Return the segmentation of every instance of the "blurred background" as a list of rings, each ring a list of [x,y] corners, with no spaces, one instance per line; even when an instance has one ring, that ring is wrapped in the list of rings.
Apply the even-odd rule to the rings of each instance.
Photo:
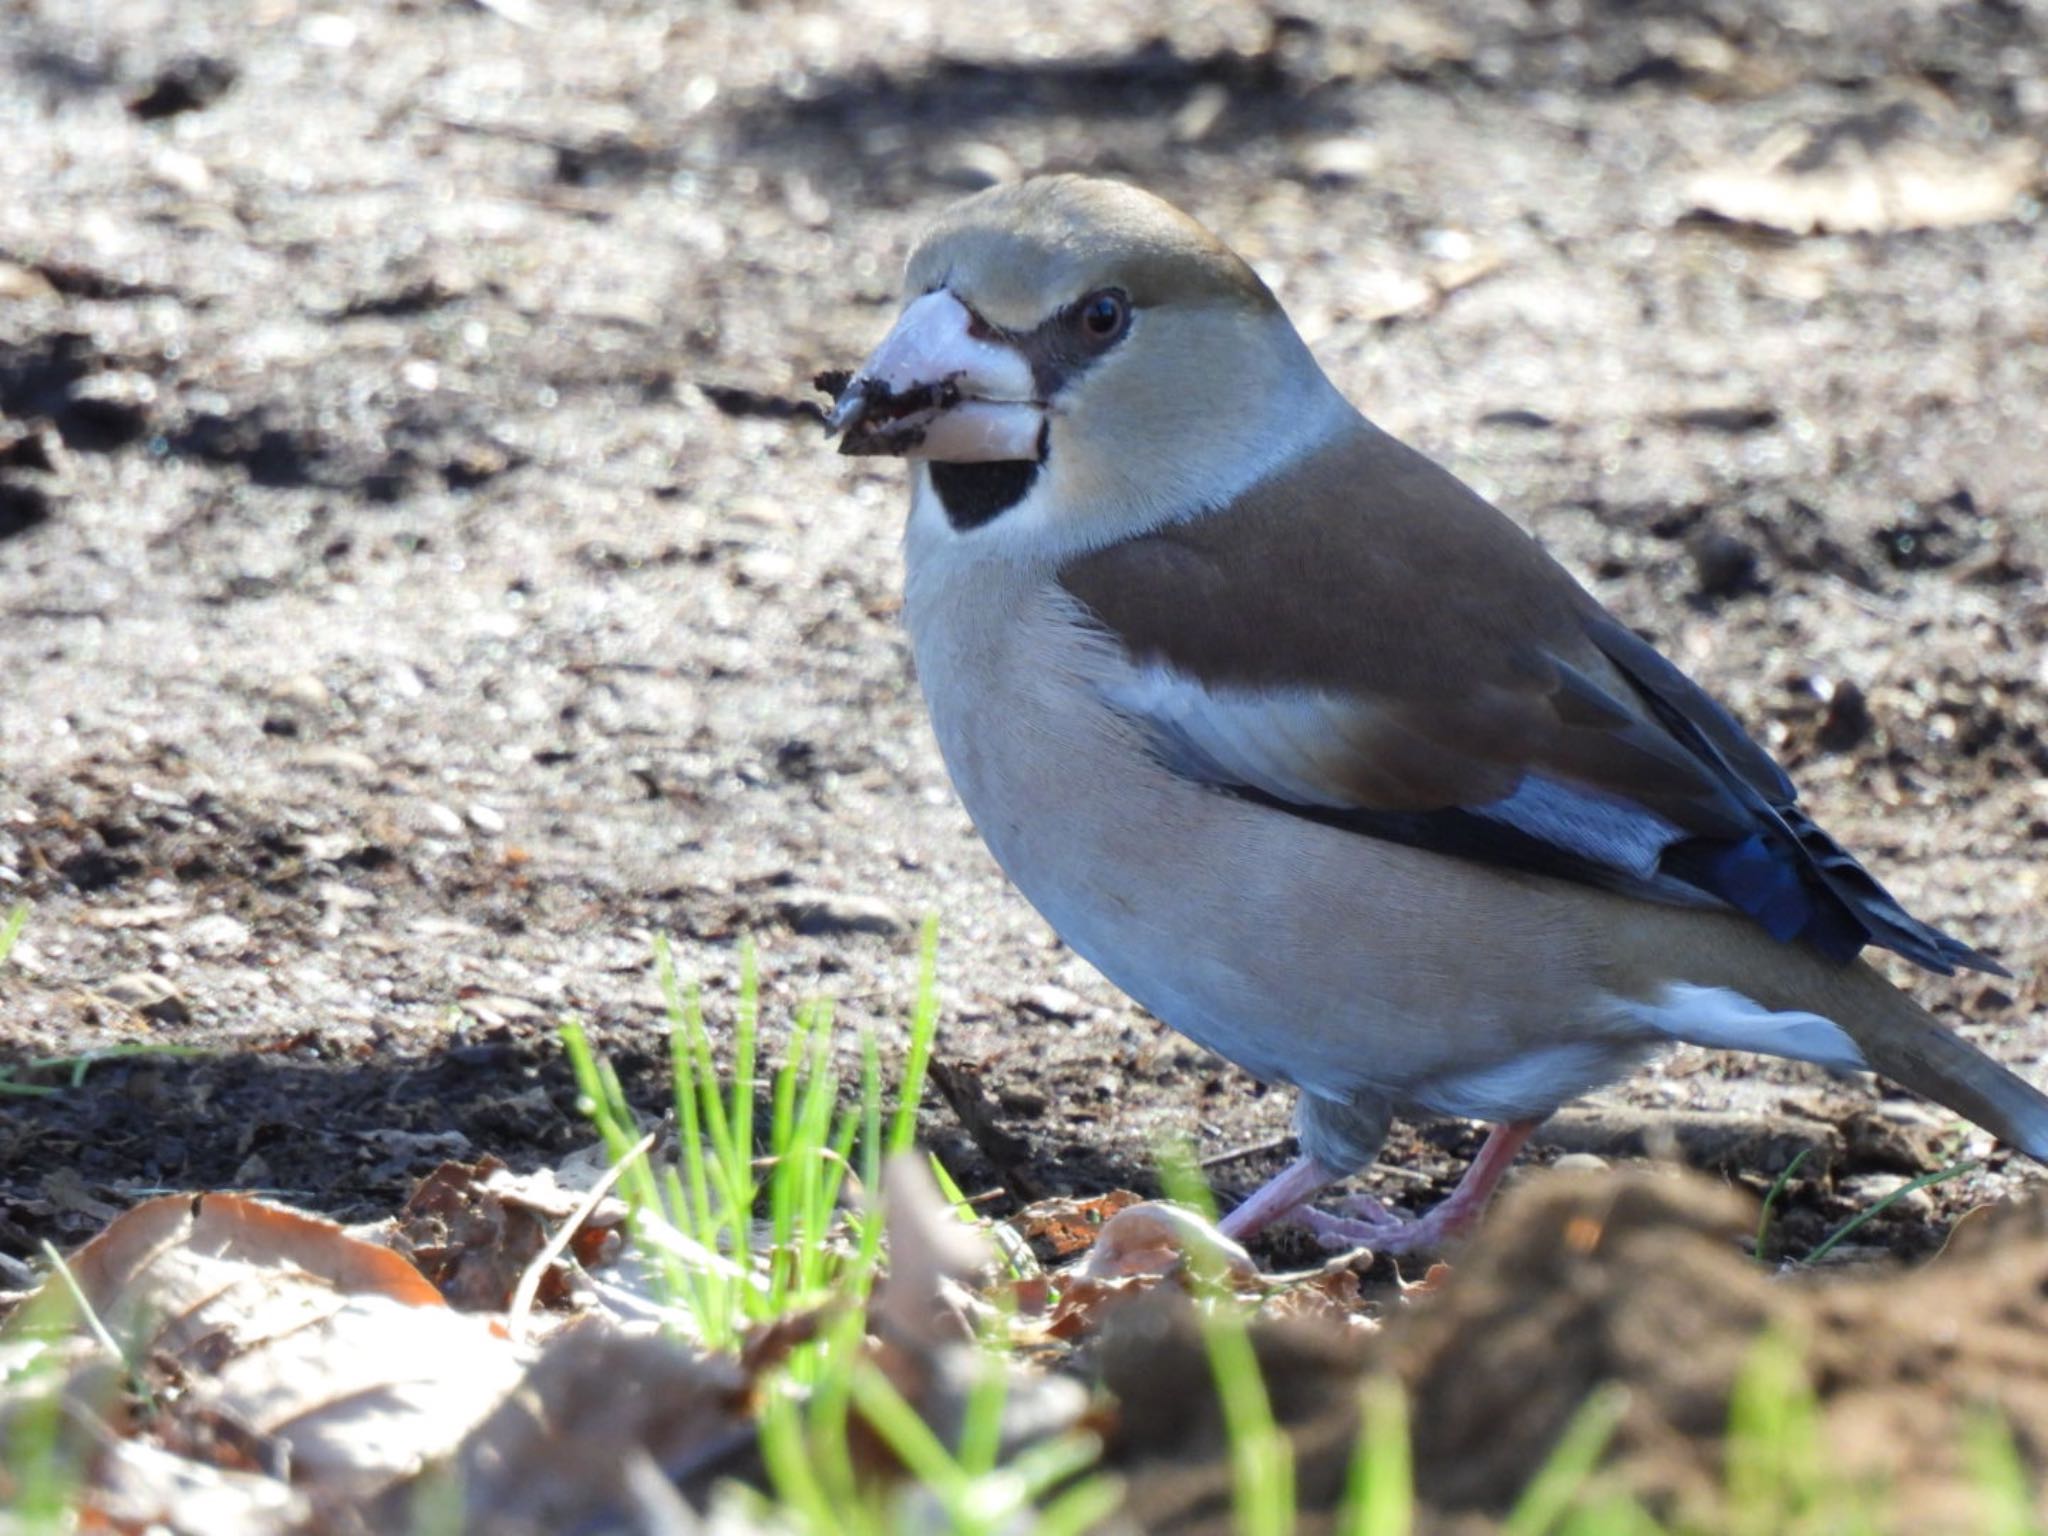
[[[1458,0],[1442,4],[630,4],[617,0],[0,0],[0,916],[24,901],[28,924],[0,980],[0,1069],[89,1050],[150,1046],[0,1120],[0,1246],[78,1235],[141,1186],[260,1184],[346,1215],[383,1210],[444,1153],[552,1157],[579,1134],[551,1032],[564,1012],[590,1017],[632,1074],[659,1018],[646,957],[659,930],[720,1006],[752,935],[774,999],[832,992],[849,1018],[901,1023],[922,915],[939,914],[946,1054],[970,1066],[1046,1188],[1138,1181],[1162,1128],[1213,1151],[1283,1134],[1282,1107],[1130,1008],[1008,892],[952,800],[922,719],[896,619],[901,466],[839,459],[791,406],[816,368],[852,365],[888,324],[899,266],[924,217],[978,186],[1056,168],[1128,177],[1189,208],[1256,264],[1351,397],[1523,519],[1600,595],[1719,692],[1793,768],[1818,813],[1917,909],[2031,973],[2048,954],[2038,869],[2047,846],[2048,240],[2041,217],[2048,11],[2038,0]],[[1691,1053],[1620,1095],[1708,1108],[1838,1092],[1804,1071]],[[2042,1054],[2035,981],[1922,991],[2023,1067]],[[978,1150],[941,1114],[930,1136],[972,1182]],[[1448,1172],[1458,1132],[1389,1158]]]

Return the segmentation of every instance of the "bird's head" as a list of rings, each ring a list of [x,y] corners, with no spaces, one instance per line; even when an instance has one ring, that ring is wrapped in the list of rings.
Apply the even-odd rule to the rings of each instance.
[[[842,391],[828,421],[847,453],[890,454],[920,461],[918,505],[931,504],[957,537],[1027,542],[1060,556],[1225,503],[1331,430],[1344,403],[1322,375],[1270,291],[1246,263],[1193,219],[1145,192],[1109,181],[1057,175],[992,189],[950,207],[923,236],[908,261],[904,305],[893,328]]]

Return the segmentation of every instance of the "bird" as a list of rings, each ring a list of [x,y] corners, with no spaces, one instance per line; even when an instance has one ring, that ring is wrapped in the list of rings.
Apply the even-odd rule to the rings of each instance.
[[[1997,961],[1913,916],[1800,806],[1794,783],[1728,710],[1607,609],[1524,529],[1439,464],[1378,428],[1329,380],[1265,282],[1226,244],[1168,201],[1118,181],[1058,174],[998,185],[947,207],[914,244],[894,324],[857,371],[820,379],[841,453],[900,456],[910,466],[903,605],[915,669],[942,757],[962,804],[1006,876],[1073,950],[1159,1020],[1263,1081],[1294,1088],[1297,1158],[1225,1215],[1222,1230],[1240,1240],[1285,1220],[1328,1245],[1431,1252],[1466,1234],[1540,1121],[1680,1041],[1878,1073],[2048,1161],[2048,1097],[1946,1028],[1860,956],[1874,946],[1931,971],[2005,973]],[[1485,1121],[1487,1138],[1449,1195],[1419,1215],[1325,1193],[1374,1163],[1396,1118]]]

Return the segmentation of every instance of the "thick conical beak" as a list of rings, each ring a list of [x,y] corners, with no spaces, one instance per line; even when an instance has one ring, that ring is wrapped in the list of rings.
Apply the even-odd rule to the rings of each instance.
[[[904,308],[895,326],[841,392],[826,419],[827,431],[842,434],[842,454],[882,454],[956,462],[1035,460],[1042,456],[1045,410],[1036,398],[1031,366],[1015,347],[988,334],[965,304],[943,287],[920,297]]]

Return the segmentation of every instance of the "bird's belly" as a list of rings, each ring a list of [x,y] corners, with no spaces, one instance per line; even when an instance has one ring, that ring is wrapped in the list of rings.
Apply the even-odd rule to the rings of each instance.
[[[1299,1082],[1303,1060],[1285,1047],[1289,1000],[1261,995],[1255,968],[1241,951],[1242,929],[1261,920],[1251,904],[1221,898],[1228,874],[1203,858],[1185,835],[1203,808],[1191,805],[1176,817],[1168,798],[1110,781],[1101,761],[1041,753],[1028,743],[1009,750],[983,743],[976,771],[954,776],[963,803],[1002,870],[1069,946],[1154,1016],[1265,1081]]]
[[[1068,945],[1161,1020],[1255,1075],[1340,1101],[1371,1095],[1401,1106],[1430,1107],[1430,1086],[1570,1040],[1604,1038],[1612,1027],[1580,962],[1584,943],[1539,891],[1457,862],[1343,832],[1182,779],[1160,768],[1087,684],[1081,658],[1060,655],[1056,640],[966,655],[956,635],[914,632],[920,675],[942,753],[963,804],[1001,867]],[[1470,942],[1464,918],[1484,934],[1505,929],[1513,943]],[[1609,1074],[1589,1065],[1586,1082],[1561,1085],[1560,1099]],[[1486,1097],[1442,1092],[1446,1105]],[[1598,1051],[1548,1059],[1591,1062]]]

